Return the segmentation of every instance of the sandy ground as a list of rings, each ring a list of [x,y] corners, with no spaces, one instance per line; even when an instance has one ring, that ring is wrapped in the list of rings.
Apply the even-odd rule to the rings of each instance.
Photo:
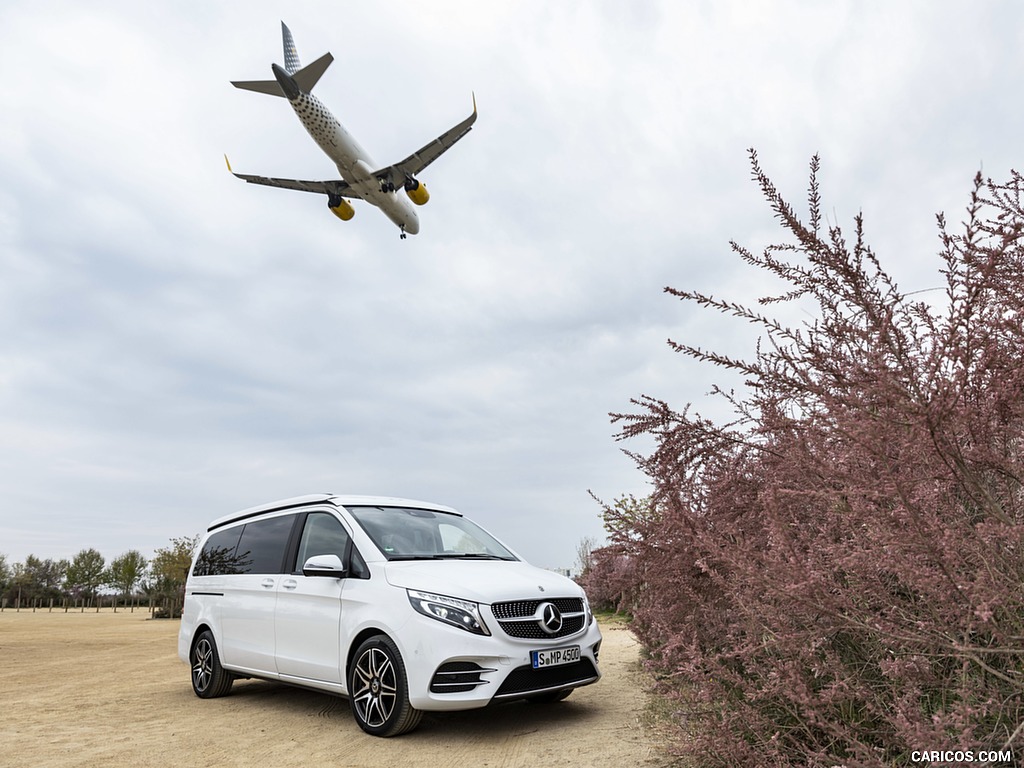
[[[30,613],[0,612],[0,742],[4,747],[0,763],[13,766],[293,766],[429,766],[433,768],[600,766],[661,768],[672,764],[647,721],[646,681],[638,666],[638,644],[622,624],[603,624],[602,681],[578,690],[562,703],[538,706],[517,702],[461,713],[427,714],[417,731],[391,740],[366,736],[353,721],[347,700],[261,681],[236,681],[229,697],[200,701],[191,690],[188,667],[176,656],[177,621],[150,620],[145,612]]]

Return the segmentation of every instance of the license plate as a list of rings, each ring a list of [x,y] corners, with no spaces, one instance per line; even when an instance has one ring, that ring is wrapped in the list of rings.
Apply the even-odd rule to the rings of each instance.
[[[563,648],[531,651],[531,659],[532,667],[536,669],[569,664],[580,661],[581,657],[580,646],[572,646]]]

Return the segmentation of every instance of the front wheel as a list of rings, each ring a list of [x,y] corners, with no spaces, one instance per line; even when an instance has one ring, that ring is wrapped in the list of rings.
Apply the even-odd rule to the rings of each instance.
[[[191,677],[194,693],[201,698],[213,698],[225,695],[231,687],[234,677],[221,666],[218,653],[213,635],[209,630],[204,630],[194,641],[190,655]]]
[[[368,639],[360,645],[355,654],[348,675],[348,685],[351,708],[358,725],[368,734],[384,737],[393,737],[407,732],[418,726],[423,713],[413,708],[409,701],[407,675],[401,655],[392,640],[383,634]]]

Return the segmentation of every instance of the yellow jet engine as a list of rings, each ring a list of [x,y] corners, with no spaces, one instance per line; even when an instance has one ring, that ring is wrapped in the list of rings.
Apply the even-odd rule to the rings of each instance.
[[[328,205],[332,213],[342,220],[347,221],[351,220],[355,214],[355,210],[351,204],[341,196],[329,197],[328,201]]]
[[[409,198],[417,205],[421,206],[427,203],[429,199],[429,194],[425,185],[411,177],[407,179],[404,188]]]

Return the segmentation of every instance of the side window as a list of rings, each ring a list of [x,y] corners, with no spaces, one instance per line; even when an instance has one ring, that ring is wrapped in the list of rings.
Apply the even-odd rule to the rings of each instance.
[[[206,541],[193,569],[193,576],[204,576],[240,573],[244,570],[236,557],[236,550],[242,527],[236,527],[218,531],[210,535]]]
[[[323,554],[335,554],[346,564],[350,578],[370,579],[370,571],[362,557],[352,544],[349,534],[337,518],[328,513],[314,512],[308,515],[299,544],[296,565],[296,573],[300,573],[304,563],[311,557]]]
[[[245,524],[236,551],[235,558],[242,568],[241,573],[263,573],[272,574],[281,573],[290,532],[296,515],[286,515]]]
[[[297,562],[297,567],[300,571],[302,566],[309,558],[317,555],[330,554],[336,555],[344,561],[349,540],[349,535],[340,522],[331,514],[320,512],[315,512],[308,514],[299,546]]]
[[[351,556],[349,566],[349,576],[353,578],[366,579],[370,579],[370,571],[365,561],[362,557],[357,549],[353,546],[351,552]]]

